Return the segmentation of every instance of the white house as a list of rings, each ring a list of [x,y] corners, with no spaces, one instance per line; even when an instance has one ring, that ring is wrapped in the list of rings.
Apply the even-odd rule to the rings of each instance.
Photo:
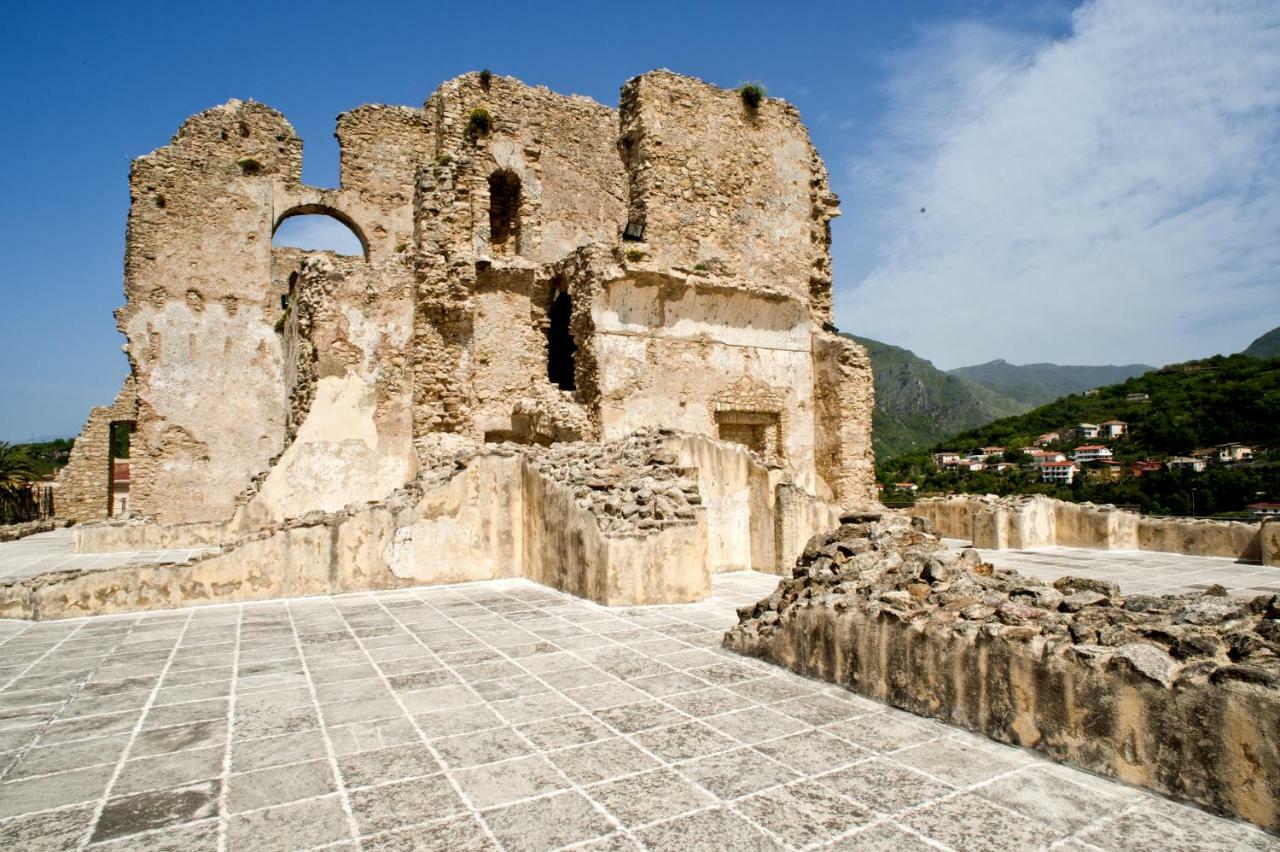
[[[1082,464],[1091,461],[1108,460],[1112,458],[1112,451],[1108,447],[1101,445],[1083,445],[1075,448],[1073,452],[1073,461],[1078,464]]]
[[[1172,469],[1190,469],[1196,472],[1203,472],[1207,466],[1207,462],[1203,458],[1185,457],[1173,457],[1167,460],[1167,466]]]
[[[1252,457],[1254,451],[1252,447],[1233,442],[1219,445],[1216,446],[1218,460],[1225,463],[1229,463],[1246,460]]]
[[[1102,436],[1108,438],[1117,438],[1127,433],[1128,424],[1126,422],[1117,420],[1108,420],[1100,424],[1101,432]]]
[[[1078,470],[1074,462],[1064,461],[1047,462],[1040,466],[1040,477],[1043,482],[1062,484],[1071,484]]]
[[[1100,435],[1100,427],[1098,424],[1082,423],[1075,426],[1075,431],[1078,437],[1089,439],[1096,438]]]

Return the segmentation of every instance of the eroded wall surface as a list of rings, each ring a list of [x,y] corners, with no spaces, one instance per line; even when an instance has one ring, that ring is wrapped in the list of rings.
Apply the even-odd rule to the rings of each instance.
[[[1143,516],[1114,506],[1062,501],[1039,495],[999,498],[992,496],[954,495],[921,499],[905,511],[910,515],[927,518],[946,536],[969,540],[979,547],[998,549],[1059,545],[1103,550],[1152,550],[1190,555],[1227,557],[1246,562],[1265,562],[1263,545],[1268,526],[1243,522]]]
[[[725,646],[845,687],[918,714],[934,717],[1096,772],[1197,803],[1206,808],[1280,832],[1280,746],[1273,734],[1280,722],[1280,596],[1264,595],[1245,602],[1209,595],[1122,597],[1114,583],[1065,576],[1052,584],[993,568],[971,549],[957,555],[924,529],[923,519],[894,518],[846,525],[812,539],[792,573],[769,598],[739,610],[740,624],[726,635]]]
[[[690,577],[672,573],[670,595],[692,596],[708,571],[747,565],[771,568],[835,508],[809,511],[809,502],[850,505],[871,501],[871,378],[864,350],[830,333],[829,220],[839,213],[824,168],[794,107],[773,98],[749,108],[737,93],[661,70],[627,82],[618,109],[488,74],[468,74],[440,85],[421,108],[367,105],[338,117],[339,187],[311,187],[301,181],[302,143],[283,115],[259,103],[232,101],[189,118],[171,142],[134,163],[126,258],[126,302],[117,319],[127,338],[136,408],[131,511],[166,532],[128,534],[141,540],[206,538],[219,528],[228,547],[297,527],[305,518],[361,511],[423,484],[457,452],[511,441],[524,458],[519,489],[461,488],[378,521],[399,536],[390,576],[439,580],[439,568],[413,567],[431,545],[451,554],[459,577],[498,576],[533,565],[533,573],[599,599],[649,599],[666,563],[687,563]],[[581,443],[593,459],[628,452],[630,437],[658,426],[743,447],[737,484],[716,490],[712,555],[693,553],[707,521],[672,490],[667,510],[636,509],[663,546],[637,545],[620,532],[632,516],[624,481],[584,496],[580,479],[561,476],[556,446]],[[355,257],[271,246],[280,223],[306,213],[327,215],[350,228],[361,246]],[[548,543],[546,502],[583,516],[581,538]],[[343,548],[366,555],[381,532],[344,525]],[[500,546],[488,532],[475,544],[470,533],[504,518],[526,527]],[[536,565],[569,558],[573,571]],[[614,587],[593,586],[603,565]],[[81,541],[103,543],[111,538],[87,532]],[[97,452],[86,437],[78,455]]]

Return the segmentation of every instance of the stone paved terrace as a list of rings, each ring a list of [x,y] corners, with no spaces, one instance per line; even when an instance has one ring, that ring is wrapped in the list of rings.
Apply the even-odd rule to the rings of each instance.
[[[75,554],[72,549],[72,529],[64,528],[33,535],[14,541],[0,543],[0,583],[57,571],[106,569],[128,564],[181,563],[216,548],[151,551],[134,551],[93,554]]]
[[[933,848],[1280,849],[1280,839],[865,699],[718,648],[722,632],[735,621],[734,608],[771,592],[778,578],[745,572],[716,577],[714,598],[697,605],[611,610],[519,580],[36,623],[0,621],[0,849],[126,849],[422,848],[761,849],[813,847],[908,850]]]
[[[1263,594],[1280,594],[1280,568],[1239,562],[1226,557],[1203,557],[1151,551],[1109,551],[1053,546],[1023,550],[980,550],[985,559],[998,567],[1011,569],[1050,581],[1067,574],[1109,580],[1117,583],[1124,594],[1177,594],[1202,591],[1212,584],[1222,585],[1234,596],[1251,597]],[[965,541],[947,539],[953,547],[969,546]]]

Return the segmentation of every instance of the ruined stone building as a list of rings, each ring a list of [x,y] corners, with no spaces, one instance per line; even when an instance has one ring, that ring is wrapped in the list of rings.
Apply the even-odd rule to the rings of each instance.
[[[828,222],[839,213],[823,164],[793,106],[772,98],[750,107],[738,93],[658,70],[625,83],[617,109],[481,72],[445,82],[421,107],[364,106],[339,116],[340,186],[328,190],[301,182],[302,142],[283,115],[262,104],[234,100],[189,118],[170,142],[133,163],[125,263],[125,304],[116,314],[132,370],[113,406],[94,410],[59,484],[60,514],[82,521],[106,519],[122,502],[113,495],[113,429],[128,431],[128,513],[80,534],[80,547],[113,548],[195,542],[224,548],[206,569],[234,583],[267,572],[234,596],[523,575],[609,603],[691,599],[707,593],[707,573],[748,567],[776,571],[843,507],[872,501],[871,372],[864,349],[833,332]],[[272,246],[279,224],[300,214],[326,214],[351,229],[363,249],[361,257]],[[269,561],[321,562],[315,577],[276,578]]]

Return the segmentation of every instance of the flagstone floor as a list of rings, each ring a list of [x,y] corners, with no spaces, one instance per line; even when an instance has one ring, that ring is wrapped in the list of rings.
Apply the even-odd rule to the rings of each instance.
[[[0,621],[0,849],[553,849],[762,849],[822,847],[844,849],[1249,849],[1280,848],[1280,841],[1249,827],[1080,772],[719,649],[721,633],[735,621],[734,608],[771,592],[778,578],[746,572],[716,577],[714,597],[697,605],[610,610],[521,580],[36,623]]]
[[[980,550],[984,558],[998,567],[1008,568],[1049,581],[1068,574],[1109,580],[1117,583],[1124,594],[1178,594],[1202,591],[1212,584],[1222,585],[1234,597],[1252,597],[1263,594],[1280,594],[1280,568],[1239,562],[1230,558],[1204,557],[1149,551],[1107,551],[1053,546],[1023,550]],[[968,544],[957,540],[947,540],[953,547]]]

